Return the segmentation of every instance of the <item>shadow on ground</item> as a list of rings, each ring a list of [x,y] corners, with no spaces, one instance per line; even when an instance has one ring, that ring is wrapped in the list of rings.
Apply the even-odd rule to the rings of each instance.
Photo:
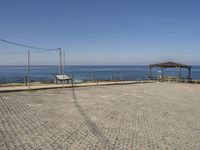
[[[92,134],[93,134],[98,138],[100,142],[104,143],[108,143],[107,144],[108,149],[116,149],[115,145],[114,145],[110,142],[109,138],[102,134],[101,130],[97,127],[95,123],[89,118],[91,117],[88,117],[84,110],[78,102],[76,95],[76,93],[75,88],[72,88],[72,96],[75,106],[80,114],[82,115],[87,123],[86,124],[91,130]]]

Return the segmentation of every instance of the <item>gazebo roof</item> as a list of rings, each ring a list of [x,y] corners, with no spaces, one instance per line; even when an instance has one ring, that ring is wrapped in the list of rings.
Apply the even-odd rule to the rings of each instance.
[[[191,66],[183,64],[172,62],[165,62],[163,63],[154,64],[148,65],[152,68],[153,67],[168,68],[174,68],[178,67],[185,68],[190,68]]]

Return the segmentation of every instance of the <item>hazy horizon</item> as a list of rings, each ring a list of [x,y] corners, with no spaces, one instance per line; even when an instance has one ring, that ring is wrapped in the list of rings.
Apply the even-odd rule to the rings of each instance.
[[[152,64],[70,64],[72,65],[68,64],[65,64],[65,67],[76,66],[148,66]],[[30,66],[59,66],[59,64],[30,64]],[[0,66],[4,67],[2,66],[28,66],[24,64],[17,64],[19,65],[11,64],[5,65],[7,64],[3,65],[0,65]],[[196,66],[200,66],[200,64],[184,64],[187,65]]]

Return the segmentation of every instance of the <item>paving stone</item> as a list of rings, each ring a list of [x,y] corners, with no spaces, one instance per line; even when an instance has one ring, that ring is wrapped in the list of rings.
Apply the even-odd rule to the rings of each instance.
[[[155,150],[173,150],[177,149],[184,150],[193,149],[197,150],[200,149],[200,85],[165,83],[148,83],[140,84],[108,86],[103,86],[60,89],[35,91],[30,93],[26,92],[10,93],[0,93],[0,149],[4,150],[9,149],[27,150],[31,149],[66,150],[116,150],[138,150],[142,149]]]

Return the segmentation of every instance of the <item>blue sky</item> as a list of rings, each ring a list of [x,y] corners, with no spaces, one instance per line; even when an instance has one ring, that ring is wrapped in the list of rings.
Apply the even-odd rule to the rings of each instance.
[[[24,44],[48,48],[54,48],[61,47],[66,50],[66,63],[72,65],[108,65],[113,64],[120,65],[148,64],[163,61],[174,61],[191,64],[200,64],[200,2],[199,0],[75,0],[71,1],[67,0],[1,0],[0,11],[0,38],[5,39]],[[26,64],[26,54],[7,55],[1,53],[10,52],[18,52],[23,53],[27,49],[0,42],[0,65],[9,64]],[[50,53],[32,54],[31,59],[32,64],[58,64],[58,54],[55,52],[48,52]]]

